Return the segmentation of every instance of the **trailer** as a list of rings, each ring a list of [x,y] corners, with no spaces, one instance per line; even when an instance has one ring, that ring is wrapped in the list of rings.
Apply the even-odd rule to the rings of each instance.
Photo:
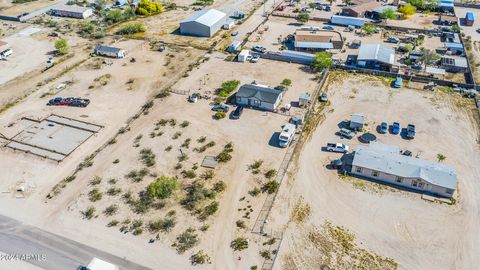
[[[72,97],[65,98],[59,97],[55,97],[57,98],[50,99],[47,104],[47,106],[61,106],[80,107],[86,107],[89,105],[90,101],[89,99],[76,98]]]
[[[363,18],[357,18],[353,17],[343,16],[333,15],[330,20],[331,24],[346,26],[350,26],[361,27],[364,25],[365,21]]]

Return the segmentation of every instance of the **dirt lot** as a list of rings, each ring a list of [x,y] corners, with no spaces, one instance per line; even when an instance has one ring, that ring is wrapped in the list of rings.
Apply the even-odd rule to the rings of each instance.
[[[298,225],[290,221],[287,229],[276,269],[318,269],[320,265],[327,265],[332,269],[387,269],[386,265],[365,267],[361,262],[343,265],[335,264],[334,255],[343,254],[341,249],[321,250],[314,254],[303,251],[320,239],[326,244],[328,234],[321,234],[321,228],[333,226],[323,223],[328,221],[335,225],[343,226],[354,236],[345,238],[345,243],[355,243],[362,253],[354,246],[354,252],[342,256],[364,255],[363,249],[391,258],[397,263],[399,269],[472,269],[479,263],[477,254],[480,249],[478,199],[480,186],[476,180],[480,175],[480,171],[476,165],[480,162],[478,114],[472,102],[455,94],[438,91],[434,93],[403,88],[398,90],[389,88],[373,77],[356,76],[355,78],[339,75],[331,79],[332,83],[328,87],[331,104],[324,109],[326,118],[317,128],[310,140],[306,143],[288,182],[281,190],[269,223],[273,229],[285,226],[300,197],[310,207],[304,224]],[[438,153],[444,154],[447,158],[444,162],[455,167],[458,175],[458,191],[456,195],[456,204],[452,205],[428,202],[421,199],[421,195],[350,177],[339,177],[336,172],[325,168],[328,163],[340,155],[320,151],[327,142],[340,142],[348,144],[353,151],[360,142],[356,139],[342,140],[335,135],[340,122],[349,118],[352,113],[363,113],[367,119],[367,129],[377,135],[378,141],[410,150],[420,158],[435,161]],[[390,134],[381,135],[374,130],[381,121],[391,123],[396,120],[403,126],[411,122],[417,126],[417,136],[412,142]],[[344,232],[335,237],[350,235]]]
[[[26,12],[30,13],[43,8],[54,5],[55,4],[61,2],[60,0],[38,0],[30,2],[19,4],[13,4],[12,1],[8,0],[1,0],[0,3],[0,13],[1,15],[10,16],[17,16]]]
[[[184,95],[174,95],[155,105],[147,115],[142,115],[124,135],[97,156],[92,167],[82,170],[73,183],[68,185],[59,196],[52,201],[27,220],[43,220],[39,226],[47,227],[69,237],[103,248],[117,254],[126,254],[117,243],[121,238],[139,250],[151,250],[156,252],[143,252],[129,258],[154,268],[167,262],[173,269],[188,268],[188,256],[202,248],[212,257],[213,265],[219,268],[246,268],[262,262],[255,243],[262,247],[263,240],[249,232],[266,195],[250,196],[247,192],[255,187],[259,187],[266,181],[263,173],[270,169],[277,169],[286,150],[276,147],[276,134],[288,120],[290,116],[246,109],[239,121],[225,119],[218,121],[213,119],[208,100],[201,99],[197,104],[188,103]],[[93,102],[86,109],[64,108],[44,108],[42,114],[53,112],[107,126],[95,137],[90,139],[58,166],[28,155],[6,151],[2,165],[11,167],[19,155],[24,157],[24,166],[18,166],[8,175],[13,179],[29,181],[35,179],[36,189],[21,208],[43,199],[53,184],[67,176],[68,168],[78,164],[80,155],[86,156],[124,123],[126,115],[143,104],[147,91],[140,93],[138,89],[148,89],[150,84],[140,82],[151,80],[136,78],[140,83],[131,90],[125,90],[125,83],[131,76],[143,74],[135,66],[144,63],[148,57],[127,46],[123,45],[138,60],[134,65],[125,60],[114,61],[114,65],[104,67],[99,71],[82,68],[75,72],[74,83],[63,91],[69,95],[89,97]],[[226,191],[217,197],[220,206],[217,214],[203,222],[199,220],[177,203],[183,195],[181,191],[160,210],[151,209],[148,215],[135,214],[121,198],[121,194],[110,196],[105,193],[111,187],[120,187],[123,193],[129,189],[135,194],[155,178],[147,175],[144,181],[136,183],[124,176],[132,170],[138,170],[143,167],[138,158],[140,149],[151,148],[156,157],[157,164],[148,170],[159,175],[178,175],[183,186],[193,181],[179,172],[199,165],[205,155],[216,155],[229,140],[234,144],[233,158],[229,163],[220,165],[215,171],[215,177],[206,184],[209,188],[215,181],[222,180],[228,185]],[[224,60],[225,55],[216,53],[205,63],[177,83],[172,89],[186,89],[210,95],[224,80],[239,79],[243,84],[255,81],[275,86],[285,77],[293,81],[281,104],[297,100],[301,92],[312,92],[316,85],[313,74],[305,73],[298,65],[262,60],[255,64],[230,62]],[[160,233],[158,244],[149,244],[148,240],[156,235],[148,232],[147,223],[156,218],[164,217],[171,209],[176,211],[177,226],[169,233]],[[189,226],[193,226],[199,235],[201,243],[180,258],[170,246],[175,241],[175,237]],[[121,225],[111,228],[104,226],[113,219],[122,221],[127,218],[144,220],[144,234],[136,237],[129,233],[124,235],[118,231]],[[17,119],[21,116],[33,114],[47,99],[38,100],[38,96],[25,104],[31,104],[29,111],[13,113],[17,108],[7,111],[6,119]],[[104,178],[98,188],[103,193],[103,199],[96,203],[89,202],[88,194],[94,187],[88,183],[97,175]],[[247,251],[233,252],[229,245],[236,236],[244,236],[250,240],[252,246]],[[180,170],[174,168],[178,160],[180,145],[188,138],[192,138],[189,149],[183,149],[189,156]],[[215,146],[202,153],[194,152],[193,148],[202,146],[197,140],[200,136],[207,136],[206,142],[215,141]],[[108,84],[102,88],[92,81],[91,73],[95,73],[98,77],[107,73],[113,75]],[[91,205],[95,206],[99,217],[92,220],[83,220],[81,212]],[[113,202],[120,206],[119,213],[108,218],[101,212]],[[176,127],[165,126],[155,131],[155,124],[159,119],[177,119]],[[264,160],[260,174],[254,175],[247,167],[258,159]],[[235,221],[244,219],[245,229],[236,228]],[[139,147],[133,147],[134,141],[139,134],[143,134]],[[4,190],[14,187],[11,181],[3,185]],[[211,227],[205,232],[199,230],[204,223]],[[247,218],[242,218],[245,214],[243,208],[252,210]],[[178,126],[184,121],[188,121],[190,126],[183,128]],[[164,133],[151,139],[151,131]],[[183,132],[178,139],[172,139],[176,132]],[[292,114],[301,112],[300,108],[292,108]],[[111,178],[116,178],[118,182],[114,184],[107,182]],[[48,220],[38,217],[42,213],[49,216]],[[198,167],[197,176],[206,169]],[[172,151],[164,151],[168,145],[172,145]],[[151,76],[162,72],[156,71],[147,75]],[[95,85],[93,89],[87,90],[90,84]],[[116,159],[120,159],[118,164],[111,163]],[[15,199],[8,202],[15,205]],[[118,120],[112,122],[113,115]],[[18,216],[7,211],[9,215]],[[248,147],[244,146],[248,139]],[[273,69],[279,70],[272,74]]]

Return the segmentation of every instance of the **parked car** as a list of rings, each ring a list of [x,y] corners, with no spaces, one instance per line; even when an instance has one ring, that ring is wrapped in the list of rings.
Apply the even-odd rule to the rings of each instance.
[[[401,125],[397,122],[393,122],[391,131],[392,131],[393,134],[399,134],[401,129],[400,126]]]
[[[212,107],[212,111],[220,111],[225,112],[225,113],[229,111],[229,107],[226,105],[216,105]]]
[[[328,96],[327,92],[323,92],[320,97],[320,101],[325,102],[329,101],[328,100]]]
[[[264,53],[266,52],[266,48],[262,46],[258,45],[256,45],[252,47],[252,50],[257,52]]]
[[[326,150],[330,152],[332,152],[347,153],[349,151],[349,147],[347,145],[340,143],[327,143]]]
[[[379,133],[383,134],[387,133],[388,129],[388,124],[386,122],[382,122],[379,126]]]
[[[47,61],[47,64],[53,64],[54,62],[53,58],[51,57],[49,57]]]
[[[340,136],[350,139],[354,137],[356,134],[355,132],[345,128],[341,128],[339,132]]]
[[[322,29],[327,30],[335,30],[333,26],[329,25],[326,25],[322,27]]]
[[[237,31],[235,31],[231,33],[231,36],[237,36],[239,32]]]
[[[239,119],[241,115],[243,112],[244,107],[243,106],[239,106],[232,112],[231,117],[233,119]]]
[[[190,95],[188,99],[190,101],[188,102],[195,103],[198,101],[198,96],[195,94],[191,94],[193,95]]]
[[[324,10],[328,12],[331,11],[331,7],[328,5],[327,4],[324,8]]]
[[[77,98],[71,97],[65,98],[59,97],[55,97],[57,98],[50,99],[47,104],[49,106],[61,106],[80,107],[87,107],[91,100],[87,99]]]
[[[407,126],[407,130],[406,137],[410,139],[414,139],[415,135],[415,125],[411,124],[408,124]]]
[[[7,49],[4,51],[0,53],[1,56],[6,57],[7,57],[13,53],[13,52],[10,48],[8,49]]]
[[[386,42],[393,43],[400,43],[400,39],[396,37],[390,37],[388,38],[387,38]]]
[[[257,54],[254,54],[250,61],[250,62],[254,63],[258,62],[258,61],[260,58],[261,57]]]
[[[479,28],[475,31],[478,33],[480,33],[480,28]]]
[[[408,150],[403,150],[405,151],[401,151],[401,154],[407,156],[412,156],[412,152]]]
[[[401,88],[401,87],[403,83],[403,81],[402,77],[397,77],[393,83],[393,87],[396,88]]]

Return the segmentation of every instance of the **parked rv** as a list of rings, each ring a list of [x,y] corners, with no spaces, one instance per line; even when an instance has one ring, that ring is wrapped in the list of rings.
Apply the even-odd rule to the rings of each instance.
[[[285,124],[282,131],[279,136],[279,146],[283,148],[287,147],[290,144],[293,139],[295,133],[295,129],[296,129],[295,125],[290,123],[286,123],[288,124]]]

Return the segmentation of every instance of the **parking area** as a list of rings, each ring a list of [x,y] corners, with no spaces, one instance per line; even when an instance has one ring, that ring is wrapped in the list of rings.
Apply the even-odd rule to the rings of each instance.
[[[479,131],[478,113],[472,100],[443,90],[432,92],[405,88],[393,89],[374,77],[359,75],[347,75],[343,73],[334,73],[328,88],[331,103],[324,110],[326,118],[318,126],[305,146],[293,171],[297,173],[289,179],[291,186],[282,190],[268,224],[284,224],[290,215],[285,210],[288,205],[293,205],[300,198],[312,208],[308,226],[290,226],[286,233],[286,241],[280,253],[284,263],[310,270],[323,262],[333,269],[340,266],[329,264],[328,253],[323,257],[313,251],[309,252],[300,236],[311,231],[311,226],[321,226],[324,221],[340,224],[354,233],[362,248],[376,252],[393,259],[400,269],[472,268],[478,260],[476,256],[480,249],[480,238],[477,232],[479,221],[478,207],[480,186],[477,180],[480,175],[480,169],[476,165],[480,160],[478,145]],[[328,143],[340,142],[348,145],[352,151],[365,144],[358,139],[360,133],[351,140],[341,138],[336,134],[344,120],[349,120],[352,114],[363,114],[366,118],[365,131],[375,135],[378,142],[412,151],[414,157],[438,163],[438,155],[442,154],[446,159],[440,162],[454,167],[457,173],[458,193],[454,195],[456,202],[452,205],[435,203],[421,199],[421,194],[392,187],[364,179],[341,175],[327,166],[333,160],[339,158],[342,154],[325,152],[321,149]],[[377,132],[377,126],[384,121],[390,124],[397,121],[403,128],[408,124],[416,125],[416,136],[412,141],[391,133],[381,134]]]

